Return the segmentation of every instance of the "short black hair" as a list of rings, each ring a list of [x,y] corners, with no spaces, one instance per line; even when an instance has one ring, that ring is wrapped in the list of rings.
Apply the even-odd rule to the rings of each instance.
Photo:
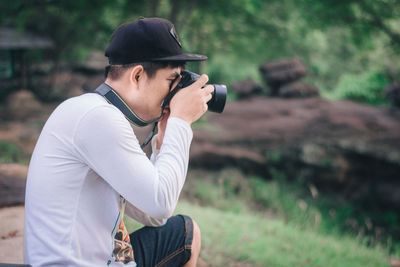
[[[158,70],[163,68],[170,67],[174,68],[179,67],[185,68],[185,62],[174,61],[168,62],[170,61],[149,61],[147,62],[135,63],[120,65],[110,65],[106,66],[105,71],[105,76],[106,78],[110,78],[111,80],[115,80],[119,79],[126,70],[130,68],[138,65],[142,65],[144,69],[145,72],[149,78],[152,78]]]

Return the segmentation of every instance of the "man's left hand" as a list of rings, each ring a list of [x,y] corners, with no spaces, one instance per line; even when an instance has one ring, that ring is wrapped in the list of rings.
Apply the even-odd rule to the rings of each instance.
[[[158,132],[156,138],[156,149],[158,150],[160,149],[162,145],[165,132],[168,119],[170,115],[170,111],[169,107],[168,107],[164,109],[163,114],[164,114],[162,118],[158,123]]]

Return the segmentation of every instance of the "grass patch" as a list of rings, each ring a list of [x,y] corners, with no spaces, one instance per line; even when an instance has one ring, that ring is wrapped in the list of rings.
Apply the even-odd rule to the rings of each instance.
[[[267,182],[259,177],[247,177],[236,169],[225,169],[218,171],[190,170],[181,197],[176,213],[186,214],[194,218],[201,227],[203,247],[201,257],[209,264],[213,266],[388,266],[391,256],[400,258],[400,246],[389,237],[386,242],[369,242],[372,237],[365,234],[360,234],[358,226],[354,231],[343,230],[349,228],[345,225],[355,219],[354,207],[346,203],[338,205],[334,209],[320,196],[316,199],[312,199],[310,190],[305,192],[299,185],[286,183],[283,175],[277,171],[271,174],[276,178]],[[129,230],[139,229],[140,225],[128,219],[127,226]]]
[[[305,186],[301,184],[287,182],[285,175],[278,170],[271,169],[272,180],[267,181],[260,177],[253,176],[247,177],[237,169],[224,169],[220,171],[213,172],[198,170],[190,170],[183,190],[182,197],[203,206],[211,206],[221,210],[239,214],[250,210],[257,214],[263,214],[280,219],[285,222],[292,224],[299,228],[325,234],[340,236],[345,235],[358,240],[364,244],[371,246],[379,245],[384,247],[391,253],[400,255],[400,243],[396,235],[399,231],[398,218],[396,214],[388,213],[374,214],[366,211],[354,204],[348,202],[344,199],[328,197],[317,193],[313,185]]]
[[[226,266],[225,256],[239,262],[244,261],[263,266],[299,266],[303,265],[312,266],[387,266],[388,260],[385,252],[376,247],[372,249],[364,247],[358,242],[349,238],[335,237],[319,234],[312,231],[302,230],[290,224],[286,224],[282,220],[263,217],[250,212],[243,212],[239,215],[231,212],[226,212],[210,207],[201,207],[182,201],[178,208],[178,212],[189,214],[197,221],[202,230],[203,238],[203,245],[207,254],[200,255],[208,262],[220,266]]]
[[[202,259],[212,266],[239,266],[243,264],[250,266],[388,266],[389,258],[385,251],[378,247],[368,248],[356,240],[346,237],[325,235],[309,230],[304,230],[278,219],[274,219],[259,215],[253,212],[246,211],[239,214],[210,207],[203,207],[184,200],[180,200],[176,213],[189,214],[199,225],[202,231]],[[140,225],[127,218],[127,226],[129,230],[137,229]]]
[[[10,163],[19,162],[23,160],[23,153],[19,146],[13,143],[6,141],[1,141],[0,139],[0,163]]]

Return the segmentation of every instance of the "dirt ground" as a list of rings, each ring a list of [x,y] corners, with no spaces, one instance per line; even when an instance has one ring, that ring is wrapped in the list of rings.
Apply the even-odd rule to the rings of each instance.
[[[23,263],[23,247],[24,225],[24,206],[18,206],[14,207],[0,208],[0,216],[1,220],[0,225],[0,263],[10,263],[19,264]]]
[[[0,208],[0,263],[12,263],[19,264],[23,263],[23,247],[24,225],[24,205],[9,207],[4,207]],[[0,173],[18,179],[26,179],[28,167],[20,164],[0,164]]]

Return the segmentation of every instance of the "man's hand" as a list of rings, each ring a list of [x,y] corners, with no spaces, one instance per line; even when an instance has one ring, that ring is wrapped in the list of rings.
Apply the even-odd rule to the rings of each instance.
[[[212,93],[214,89],[212,85],[205,86],[209,79],[207,75],[203,74],[198,80],[189,86],[180,90],[171,100],[170,105],[171,112],[171,116],[180,118],[184,120],[190,124],[197,120],[206,112],[208,108],[207,103],[212,97]],[[201,87],[206,86],[203,88]]]
[[[170,111],[168,107],[164,109],[163,114],[164,114],[162,118],[158,123],[158,131],[156,137],[156,149],[158,150],[160,149],[162,145],[167,123],[167,121],[170,115]]]

